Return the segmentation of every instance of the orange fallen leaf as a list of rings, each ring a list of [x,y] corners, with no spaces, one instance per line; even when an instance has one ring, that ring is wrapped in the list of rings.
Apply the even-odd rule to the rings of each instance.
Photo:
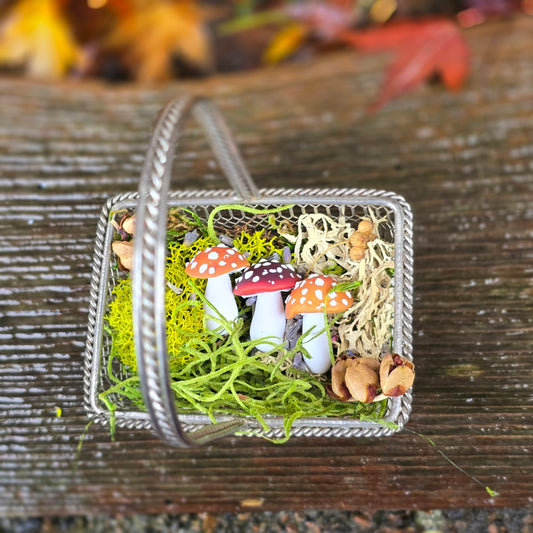
[[[362,31],[347,31],[341,38],[362,51],[392,51],[395,55],[388,70],[380,93],[370,109],[375,111],[394,98],[413,89],[437,75],[448,89],[457,90],[462,87],[469,71],[469,48],[458,26],[448,19],[428,19],[416,21],[402,21]]]
[[[133,4],[131,11],[124,10],[118,20],[118,24],[106,42],[104,48],[120,55],[124,64],[136,80],[144,81],[154,81],[165,80],[173,77],[175,64],[184,64],[200,72],[206,72],[211,69],[212,61],[209,39],[204,24],[204,15],[195,1],[185,0],[171,3],[160,1],[142,2],[137,5]]]

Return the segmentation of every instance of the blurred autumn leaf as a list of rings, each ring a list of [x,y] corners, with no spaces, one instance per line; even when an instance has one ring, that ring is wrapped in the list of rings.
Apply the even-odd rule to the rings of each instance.
[[[457,90],[462,87],[469,71],[470,51],[458,26],[449,19],[435,19],[397,22],[363,31],[350,31],[343,34],[343,39],[363,51],[393,51],[393,60],[388,68],[380,93],[370,109],[375,110],[397,97],[438,76],[448,89]]]
[[[438,77],[449,90],[457,90],[462,87],[469,71],[469,49],[458,25],[452,20],[445,18],[437,18],[395,21],[386,24],[354,29],[355,15],[346,4],[332,3],[327,5],[323,2],[301,2],[287,6],[286,13],[294,22],[282,28],[273,38],[265,54],[265,60],[269,63],[276,63],[294,54],[302,45],[307,37],[311,35],[323,42],[340,42],[348,44],[359,50],[368,52],[387,51],[393,55],[393,59],[387,70],[379,95],[368,110],[375,111],[393,99],[416,88],[423,83]],[[369,12],[370,16],[380,6],[379,17],[391,13],[390,0],[376,0]]]
[[[285,27],[276,34],[267,47],[263,56],[263,61],[268,64],[277,64],[291,56],[296,50],[300,48],[302,44],[308,35],[309,31],[306,25],[294,23]]]
[[[132,3],[129,10],[124,10],[110,34],[104,39],[101,46],[104,52],[118,54],[123,65],[134,78],[140,81],[157,81],[166,80],[174,76],[175,70],[179,73],[180,67],[200,73],[209,73],[213,66],[209,36],[204,21],[204,13],[193,0],[183,0],[175,3],[159,1]]]
[[[460,90],[469,72],[469,51],[461,29],[497,16],[507,16],[518,10],[526,12],[532,0],[448,0],[444,2],[429,0],[90,0],[4,0],[0,0],[0,68],[17,69],[29,76],[56,78],[73,75],[121,80],[131,79],[145,82],[164,81],[172,78],[272,65],[336,48],[349,46],[364,52],[388,52],[392,58],[379,93],[370,109],[374,110],[437,76],[449,90]],[[437,7],[446,17],[413,18],[414,13],[431,13]]]
[[[53,0],[21,0],[13,5],[6,15],[0,30],[0,63],[11,68],[22,68],[32,77],[48,77],[57,78],[65,75],[73,67],[81,63],[82,57],[81,51],[72,34],[71,28],[63,16],[58,2]]]

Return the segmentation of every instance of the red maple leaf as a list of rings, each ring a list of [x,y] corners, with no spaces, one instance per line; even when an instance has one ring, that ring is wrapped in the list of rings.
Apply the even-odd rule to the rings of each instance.
[[[395,55],[393,60],[387,71],[380,93],[370,109],[375,111],[394,98],[413,89],[437,75],[447,88],[455,91],[461,89],[469,70],[469,49],[457,25],[453,21],[446,19],[434,18],[415,21],[400,21],[383,26],[360,31],[347,31],[342,36],[343,40],[363,51],[392,51]]]

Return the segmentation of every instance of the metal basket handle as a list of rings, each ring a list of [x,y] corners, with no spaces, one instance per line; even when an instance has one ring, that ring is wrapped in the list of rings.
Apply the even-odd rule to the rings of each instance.
[[[187,447],[201,444],[234,432],[244,424],[243,420],[234,419],[208,426],[192,432],[186,432],[181,426],[174,402],[174,396],[170,383],[166,333],[165,288],[167,197],[170,185],[173,156],[185,121],[192,113],[202,126],[219,163],[233,189],[242,200],[258,199],[259,195],[258,189],[249,174],[223,118],[211,101],[204,98],[191,97],[171,101],[163,110],[152,135],[140,179],[132,278],[134,335],[142,393],[153,426],[158,435],[171,446]]]

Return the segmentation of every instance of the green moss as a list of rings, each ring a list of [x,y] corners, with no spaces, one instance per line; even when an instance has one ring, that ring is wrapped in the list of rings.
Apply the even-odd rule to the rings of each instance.
[[[248,259],[251,264],[258,262],[262,258],[264,258],[276,253],[281,257],[283,252],[283,245],[280,246],[279,238],[274,237],[269,240],[265,239],[264,236],[265,230],[262,230],[249,234],[242,231],[241,235],[234,240],[235,247],[240,251],[244,253],[249,253]]]
[[[272,352],[282,354],[278,364],[274,365],[263,362],[264,353],[254,351],[255,346],[263,340],[248,341],[247,327],[242,319],[232,324],[222,319],[222,324],[229,334],[224,337],[215,333],[206,333],[202,341],[192,338],[184,342],[177,356],[191,356],[188,362],[171,370],[170,374],[179,412],[198,412],[206,414],[215,422],[218,414],[255,417],[267,432],[269,428],[264,415],[277,415],[284,419],[285,437],[275,442],[283,442],[289,438],[291,426],[297,418],[319,416],[338,417],[342,416],[357,417],[361,415],[379,417],[383,414],[386,401],[371,404],[338,402],[330,399],[323,383],[311,374],[292,369],[289,375],[280,369],[284,359],[291,359],[301,349],[302,336],[291,351],[285,351],[281,345],[273,347]],[[106,400],[116,394],[126,397],[136,405],[142,406],[142,398],[137,377],[133,376],[116,384],[100,396]],[[191,290],[196,293],[200,303],[204,301],[203,294],[195,288],[194,283],[190,283]]]
[[[167,288],[166,293],[167,341],[170,367],[180,366],[191,359],[190,355],[183,352],[182,345],[191,339],[201,341],[204,336],[203,331],[203,308],[196,302],[190,300],[189,278],[184,271],[185,265],[196,253],[212,244],[208,237],[199,239],[190,246],[170,241],[168,248],[169,252],[166,274],[166,278],[172,286]],[[112,356],[117,358],[131,372],[137,372],[137,366],[133,336],[132,292],[130,278],[120,281],[111,292],[113,296],[106,319],[112,333]],[[200,290],[205,289],[206,280],[197,280],[197,285]]]
[[[192,355],[183,352],[182,347],[186,340],[193,350],[206,336],[203,330],[203,307],[190,298],[189,276],[185,272],[185,265],[200,251],[214,244],[209,237],[201,237],[188,247],[171,239],[168,244],[168,256],[166,278],[171,285],[166,289],[167,331],[167,342],[171,369],[182,365],[190,360]],[[112,332],[113,341],[112,354],[131,372],[137,372],[137,366],[133,337],[132,292],[130,278],[119,281],[112,292],[112,298],[106,320]],[[274,238],[267,240],[263,238],[264,229],[251,234],[243,233],[235,240],[235,246],[242,252],[249,253],[249,261],[254,264],[261,258],[275,253],[282,254],[282,248],[276,247]],[[206,281],[198,278],[195,282],[197,288],[202,291],[206,288]]]

